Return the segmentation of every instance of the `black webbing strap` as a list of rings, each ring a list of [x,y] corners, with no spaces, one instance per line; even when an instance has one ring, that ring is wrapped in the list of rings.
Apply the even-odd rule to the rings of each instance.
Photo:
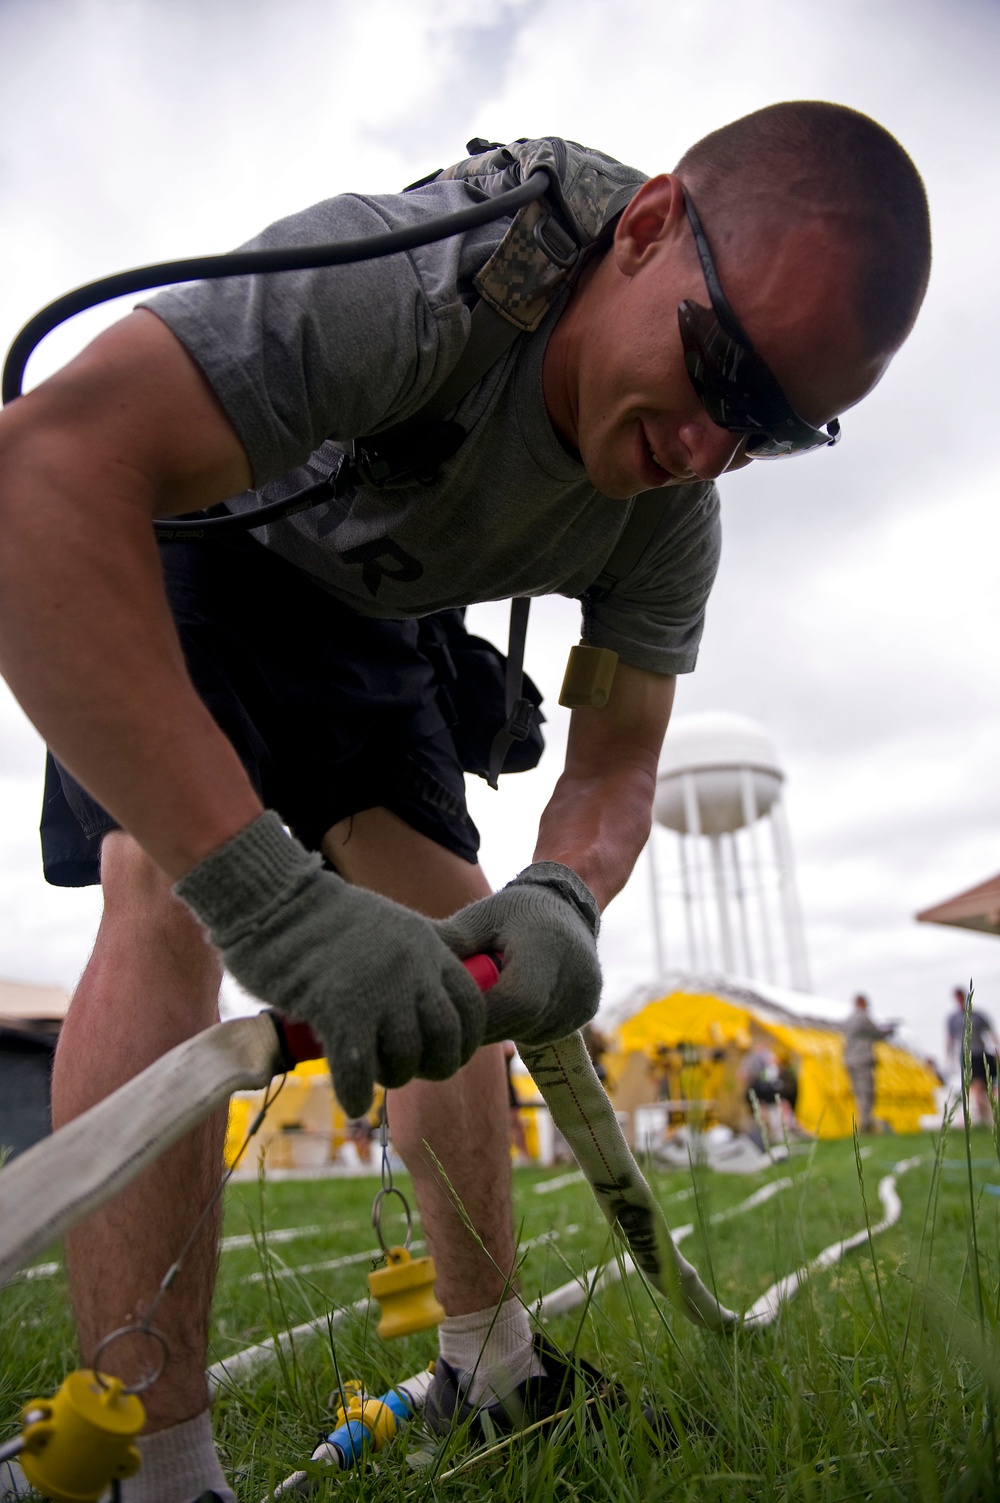
[[[663,501],[659,491],[653,490],[638,494],[635,498],[623,530],[601,573],[584,594],[585,598],[596,601],[605,598],[614,588],[617,583],[637,566],[654,534],[662,515]]]
[[[442,385],[411,421],[434,420],[441,419],[473,389],[490,368],[504,355],[520,334],[520,329],[499,315],[491,306],[480,299],[472,309],[469,336],[461,355]]]
[[[497,790],[499,777],[511,745],[516,741],[524,741],[531,732],[537,709],[532,701],[523,697],[523,662],[530,607],[530,597],[519,597],[512,599],[505,681],[505,723],[496,734],[491,745],[487,780],[490,787]]]
[[[531,730],[536,710],[534,704],[523,696],[523,664],[531,597],[517,597],[512,600],[505,679],[505,723],[496,734],[491,745],[487,782],[495,790],[509,749],[514,742],[526,739]],[[600,599],[608,595],[617,583],[637,565],[654,534],[662,513],[662,499],[656,490],[636,496],[624,528],[601,573],[586,593],[587,598]]]

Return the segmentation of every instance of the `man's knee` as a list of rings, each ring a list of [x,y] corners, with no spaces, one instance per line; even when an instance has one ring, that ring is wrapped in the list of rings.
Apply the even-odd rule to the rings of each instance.
[[[106,836],[102,847],[101,876],[104,904],[100,942],[133,951],[191,972],[193,978],[217,985],[222,973],[218,958],[189,909],[173,895],[171,880],[130,836],[118,830]]]

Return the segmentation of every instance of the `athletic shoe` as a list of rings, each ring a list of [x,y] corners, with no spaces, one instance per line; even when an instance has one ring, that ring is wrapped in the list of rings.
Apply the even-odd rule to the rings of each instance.
[[[445,1435],[452,1429],[468,1423],[478,1438],[490,1439],[496,1434],[510,1434],[546,1420],[553,1420],[571,1406],[578,1388],[588,1400],[595,1399],[611,1408],[622,1408],[629,1402],[622,1390],[608,1380],[592,1365],[577,1357],[564,1358],[543,1335],[535,1334],[532,1348],[545,1369],[544,1375],[528,1377],[504,1399],[476,1405],[465,1398],[469,1380],[439,1356],[435,1361],[433,1378],[425,1400],[423,1416],[425,1426],[435,1435]],[[657,1422],[649,1406],[642,1406],[646,1419],[655,1426]]]

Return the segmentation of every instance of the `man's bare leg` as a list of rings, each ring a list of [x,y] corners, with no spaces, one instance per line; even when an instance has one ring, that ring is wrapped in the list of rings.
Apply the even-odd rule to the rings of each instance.
[[[992,1113],[989,1092],[985,1081],[975,1077],[970,1082],[970,1103],[972,1107],[973,1121],[979,1125],[990,1125],[992,1121]]]
[[[171,897],[168,881],[127,835],[115,834],[106,839],[102,874],[106,907],[95,948],[63,1028],[53,1076],[53,1119],[57,1126],[75,1116],[174,1046],[217,1020],[218,962],[187,910]],[[481,1051],[453,1080],[437,1084],[416,1082],[392,1095],[390,1109],[395,1141],[411,1166],[427,1237],[439,1267],[438,1292],[449,1314],[460,1315],[500,1298],[514,1258],[505,1087],[499,1046]],[[108,1206],[88,1218],[67,1240],[67,1259],[84,1360],[106,1333],[141,1316],[218,1182],[226,1114],[220,1113],[166,1153]],[[331,833],[327,850],[345,876],[435,916],[443,916],[490,890],[480,871],[409,828],[385,810],[364,813]],[[163,1377],[145,1396],[150,1432],[166,1428],[200,1413],[208,1402],[204,1376],[206,1331],[216,1264],[217,1218],[209,1218],[181,1276],[157,1312],[156,1324],[170,1340],[171,1360]],[[102,1368],[132,1378],[151,1362],[150,1343],[117,1342],[102,1358]],[[424,1146],[426,1141],[437,1155],[486,1250],[469,1234]]]
[[[503,1298],[515,1256],[512,1211],[507,1092],[501,1045],[481,1049],[459,1073],[446,1082],[414,1081],[389,1095],[388,1109],[393,1141],[410,1169],[428,1244],[437,1268],[437,1294],[449,1316],[467,1315]],[[323,845],[328,857],[346,878],[433,917],[447,917],[465,904],[489,894],[490,889],[481,869],[421,835],[387,810],[374,808],[342,822],[330,831]],[[456,1197],[477,1232],[473,1236],[455,1205]]]
[[[53,1074],[53,1122],[59,1126],[111,1092],[172,1047],[217,1021],[218,962],[187,910],[171,896],[168,880],[127,835],[115,833],[105,839],[102,863],[105,910],[91,959],[77,988],[60,1037]],[[89,1363],[98,1342],[108,1333],[141,1317],[219,1181],[226,1118],[223,1110],[177,1143],[104,1208],[87,1218],[66,1240],[66,1255],[83,1359]],[[208,1401],[205,1375],[206,1331],[217,1257],[218,1215],[209,1216],[178,1280],[156,1311],[155,1324],[169,1339],[170,1358],[163,1376],[144,1396],[151,1432],[171,1426],[204,1411]],[[101,1369],[133,1379],[159,1359],[159,1348],[146,1338],[114,1342],[101,1357]]]

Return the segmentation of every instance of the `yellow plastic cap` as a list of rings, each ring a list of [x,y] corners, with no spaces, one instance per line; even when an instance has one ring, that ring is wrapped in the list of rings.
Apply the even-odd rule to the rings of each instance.
[[[54,1503],[95,1503],[111,1482],[133,1476],[142,1462],[137,1448],[131,1443],[145,1425],[145,1410],[137,1396],[124,1393],[121,1380],[82,1369],[70,1374],[52,1399],[31,1400],[22,1410],[26,1422],[24,1432],[25,1446],[18,1459],[31,1486]]]
[[[398,1247],[389,1250],[387,1267],[370,1272],[368,1281],[370,1293],[382,1306],[382,1317],[377,1330],[381,1339],[390,1340],[436,1326],[444,1319],[445,1312],[434,1294],[435,1269],[432,1257],[413,1259],[405,1249]]]

